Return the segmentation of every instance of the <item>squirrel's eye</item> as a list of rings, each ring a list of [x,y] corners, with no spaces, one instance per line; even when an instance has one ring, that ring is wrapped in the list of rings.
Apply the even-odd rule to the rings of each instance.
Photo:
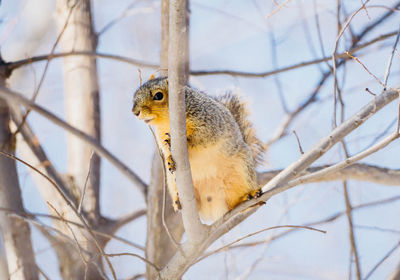
[[[158,92],[153,96],[153,100],[162,100],[163,96],[163,93],[162,92]]]

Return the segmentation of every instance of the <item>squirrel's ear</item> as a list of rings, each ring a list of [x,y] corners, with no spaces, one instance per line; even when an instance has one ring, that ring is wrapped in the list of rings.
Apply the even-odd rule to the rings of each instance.
[[[148,81],[152,80],[156,78],[156,72],[152,74],[151,74],[148,80]]]

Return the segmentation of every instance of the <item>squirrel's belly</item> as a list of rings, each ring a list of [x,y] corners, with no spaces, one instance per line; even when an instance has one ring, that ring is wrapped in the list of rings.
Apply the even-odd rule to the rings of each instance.
[[[248,175],[243,168],[244,165],[240,157],[224,154],[221,145],[217,144],[209,147],[203,148],[189,149],[189,156],[198,209],[201,218],[206,221],[213,221],[217,220],[243,200],[244,196],[252,191],[252,187],[248,185],[247,180]]]

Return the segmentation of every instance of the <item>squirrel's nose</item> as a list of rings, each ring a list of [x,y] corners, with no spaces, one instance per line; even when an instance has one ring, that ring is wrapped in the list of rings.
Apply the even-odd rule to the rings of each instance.
[[[137,106],[133,106],[132,111],[136,116],[139,116],[140,112],[140,109],[137,108]]]

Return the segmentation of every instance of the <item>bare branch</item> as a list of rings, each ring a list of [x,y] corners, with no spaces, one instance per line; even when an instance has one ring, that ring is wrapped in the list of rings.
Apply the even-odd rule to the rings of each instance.
[[[391,55],[390,55],[387,67],[383,81],[383,84],[384,88],[382,89],[386,89],[387,84],[390,73],[390,71],[393,59],[394,54],[399,40],[400,30],[399,28],[399,30],[396,37],[395,42],[392,49]]]
[[[365,164],[353,164],[348,166],[338,170],[337,169],[334,173],[330,173],[320,177],[316,177],[307,181],[307,183],[325,182],[329,181],[344,180],[352,180],[367,181],[379,184],[393,186],[400,186],[400,169],[391,169]],[[264,185],[268,183],[271,179],[281,172],[283,170],[275,170],[273,171],[269,171],[258,173],[258,181],[260,185]],[[323,165],[325,166],[312,167],[298,175],[300,176],[310,175],[322,170],[331,167],[331,165]]]
[[[82,140],[92,147],[94,151],[108,160],[129,179],[137,186],[144,196],[146,191],[147,185],[131,170],[123,163],[102,146],[95,140],[90,136],[83,132],[75,128],[40,106],[32,102],[21,95],[4,87],[0,87],[1,97],[12,103],[17,104],[21,104],[28,108],[30,108],[54,123]]]
[[[87,185],[89,178],[91,170],[92,162],[94,153],[92,152],[91,156],[89,160],[89,165],[87,174],[83,188],[83,189],[79,203],[78,208],[78,212],[81,213],[82,208],[82,204],[85,196]]]
[[[7,63],[6,67],[11,71],[21,67],[32,63],[37,62],[59,58],[71,56],[84,56],[102,58],[109,59],[129,64],[139,67],[144,68],[151,68],[155,69],[159,68],[159,65],[145,62],[138,60],[122,56],[88,51],[73,51],[69,52],[66,52],[53,54],[52,56],[48,55],[44,55],[28,58],[13,62]]]
[[[382,85],[385,90],[386,86],[377,76],[376,76],[361,62],[358,58],[348,53],[346,53],[348,56],[357,62],[365,69],[367,73],[371,75],[378,83]]]
[[[88,265],[88,261],[85,258],[83,254],[83,250],[78,241],[76,236],[74,232],[70,226],[69,223],[65,222],[65,221],[62,216],[53,205],[49,202],[47,202],[47,203],[51,209],[55,212],[60,219],[67,227],[70,231],[73,237],[75,242],[74,242],[77,247],[77,249],[84,265],[86,266]]]
[[[299,138],[295,130],[293,130],[293,132],[296,138],[300,153],[300,154],[304,154],[304,152],[301,145]]]
[[[189,29],[186,23],[187,9],[187,1],[170,0],[169,51],[168,71],[169,79],[169,110],[170,124],[171,146],[172,155],[176,163],[176,179],[180,202],[182,206],[182,216],[184,227],[190,242],[200,242],[205,233],[205,226],[201,223],[197,209],[195,194],[191,175],[190,164],[188,159],[186,126],[185,97],[184,89],[186,76],[186,71],[188,49],[185,40],[185,36],[187,36]]]
[[[50,59],[46,60],[46,62],[41,78],[37,87],[35,90],[33,95],[31,99],[32,102],[35,102],[38,95],[41,87],[45,79],[50,62],[53,55],[57,46],[61,39],[70,21],[73,12],[79,1],[75,1],[71,7],[69,7],[69,9],[67,17],[61,30],[56,40],[51,49],[49,56]],[[17,129],[15,133],[16,135],[20,130],[21,126],[23,126],[28,116],[31,111],[32,110],[28,109],[23,117],[19,127]]]
[[[33,166],[21,159],[11,154],[6,153],[0,150],[0,154],[7,157],[22,163],[35,171],[45,178],[57,191],[72,210],[82,223],[85,228],[91,236],[97,248],[103,257],[104,255],[112,274],[114,279],[116,279],[116,275],[113,267],[111,263],[105,254],[102,247],[100,245],[95,236],[95,235],[85,220],[80,214],[77,210],[72,201],[69,200],[67,196],[63,193],[60,187],[50,178],[45,174]]]
[[[153,63],[146,62],[122,56],[97,52],[81,51],[71,51],[73,52],[56,53],[51,56],[47,55],[43,55],[20,60],[18,61],[6,63],[5,66],[11,71],[29,64],[42,61],[71,56],[85,56],[101,58],[113,60],[144,68],[159,69],[160,65]],[[244,77],[255,78],[262,78],[293,70],[317,64],[331,60],[331,56],[294,64],[274,70],[257,73],[231,70],[198,70],[190,71],[190,75],[197,76],[220,75],[227,75]],[[374,39],[351,49],[347,51],[350,55],[369,46],[397,35],[397,31],[393,31],[379,36]],[[344,52],[336,55],[337,58],[348,60],[350,59],[347,54]]]
[[[137,12],[136,10],[135,13],[133,13],[132,9],[139,1],[136,0],[127,6],[121,14],[112,20],[103,27],[102,27],[98,33],[98,37],[102,35],[121,20],[129,15],[134,14],[145,13],[149,13],[153,11],[156,7],[151,1],[150,4],[152,4],[152,7],[149,7],[137,8]]]
[[[343,187],[345,200],[346,210],[346,215],[349,226],[349,237],[351,249],[351,253],[354,257],[356,267],[357,279],[357,280],[361,280],[361,270],[358,251],[355,237],[352,212],[353,209],[350,201],[347,183],[347,181],[343,181]],[[351,256],[350,258],[350,264],[351,262]]]
[[[31,232],[28,224],[23,221],[13,219],[4,213],[0,213],[0,222],[1,234],[7,259],[7,264],[10,275],[10,279],[17,279],[26,280],[31,279],[35,280],[39,277],[31,240]],[[16,213],[24,213],[24,209],[17,171],[15,162],[7,158],[0,156],[0,206],[13,209]],[[15,153],[15,143],[9,128],[9,110],[5,101],[0,99],[0,150],[4,150],[10,153]],[[0,78],[0,84],[4,85],[4,80]]]
[[[265,240],[256,241],[239,244],[224,248],[217,252],[213,251],[205,253],[201,258],[205,258],[210,255],[222,252],[228,250],[247,247],[252,247],[271,242],[279,239],[291,233],[302,228],[292,228],[276,235],[272,236]],[[400,196],[396,196],[387,199],[379,200],[366,203],[355,206],[352,206],[353,210],[357,210],[371,207],[376,206],[380,206],[383,204],[396,202],[396,201],[400,200]],[[320,219],[316,221],[305,224],[303,226],[311,227],[332,222],[343,216],[345,213],[345,211],[342,211],[329,216],[326,218]]]
[[[141,209],[135,211],[120,218],[116,220],[112,220],[108,222],[103,226],[101,226],[101,230],[109,234],[113,234],[117,231],[122,227],[135,220],[145,215],[147,211],[145,210],[147,209]]]
[[[39,163],[43,168],[49,177],[56,182],[58,186],[62,189],[64,194],[67,195],[70,199],[74,199],[70,192],[70,190],[65,183],[61,176],[47,156],[37,137],[34,133],[28,122],[23,125],[21,125],[23,118],[23,114],[20,109],[18,105],[14,104],[10,106],[11,111],[11,115],[16,127],[20,127],[20,133],[29,148],[37,159]]]
[[[156,265],[145,258],[137,254],[131,253],[118,253],[114,254],[105,254],[109,257],[126,256],[132,256],[138,258],[143,261],[150,265],[158,271],[161,269],[156,266]]]
[[[374,153],[383,148],[399,137],[398,133],[394,133],[380,142],[360,153],[345,160],[344,161],[331,166],[316,172],[308,175],[305,175],[294,180],[290,184],[296,185],[305,183],[313,180],[316,178],[331,174],[362,159],[369,155]]]
[[[395,246],[388,251],[385,255],[371,270],[366,276],[364,279],[367,280],[376,270],[380,265],[396,251],[400,246],[400,242],[398,242]]]
[[[256,73],[252,72],[237,71],[231,70],[195,70],[190,72],[191,75],[196,76],[219,75],[227,75],[244,77],[253,78],[262,78],[274,75],[288,71],[329,61],[333,58],[329,56],[304,62],[297,63],[289,66],[284,67],[274,70]],[[395,31],[381,35],[374,39],[358,46],[354,46],[346,52],[352,54],[373,44],[394,36],[398,33]],[[339,59],[349,60],[348,55],[344,52],[342,53],[336,54],[336,58]]]
[[[244,202],[226,214],[220,219],[211,225],[207,237],[198,246],[194,246],[184,244],[184,251],[187,255],[183,255],[178,251],[168,264],[160,273],[160,277],[168,279],[175,277],[180,277],[191,265],[205,249],[217,239],[255,212],[259,208],[260,204],[267,200],[273,196],[289,189],[293,186],[286,184],[293,178],[297,176],[338,142],[363,123],[371,116],[399,96],[399,89],[395,90],[388,90],[376,97],[376,99],[365,106],[357,113],[336,128],[327,136],[322,139],[313,147],[304,154],[295,162],[282,171],[270,181],[262,188],[264,192],[260,197]]]
[[[137,244],[120,237],[116,236],[112,234],[108,233],[101,228],[97,229],[91,229],[96,235],[116,240],[133,247],[142,251],[144,251],[144,250],[143,246]],[[62,220],[57,216],[56,216],[48,214],[28,212],[25,212],[23,216],[19,215],[20,217],[24,218],[28,218],[38,222],[35,218],[36,217],[40,217],[47,218],[55,220]],[[66,238],[72,242],[73,244],[73,240],[70,237],[54,227],[46,226],[46,228],[47,228]],[[82,224],[63,218],[65,222],[72,225],[80,228],[85,229],[85,228]],[[5,211],[10,212],[16,215],[17,215],[14,210],[6,208],[0,207],[0,211]]]
[[[295,162],[271,180],[262,190],[266,192],[260,197],[270,197],[289,188],[290,184],[285,184],[291,179],[297,176],[301,172],[305,170],[310,164],[319,158],[335,144],[367,120],[371,116],[381,109],[384,106],[399,96],[399,89],[390,89],[392,90],[385,91],[368,104],[356,114],[336,128],[327,136],[322,139],[312,148],[304,154]],[[256,199],[257,201],[261,201],[263,199]]]
[[[239,238],[234,241],[227,244],[213,251],[206,254],[197,260],[196,263],[201,261],[206,258],[214,254],[227,249],[227,248],[232,246],[232,245],[237,243],[245,239],[269,230],[284,228],[301,229],[305,229],[322,233],[326,234],[326,231],[318,229],[308,226],[287,225],[286,225],[282,225],[280,226],[276,226],[270,227],[251,233]]]

